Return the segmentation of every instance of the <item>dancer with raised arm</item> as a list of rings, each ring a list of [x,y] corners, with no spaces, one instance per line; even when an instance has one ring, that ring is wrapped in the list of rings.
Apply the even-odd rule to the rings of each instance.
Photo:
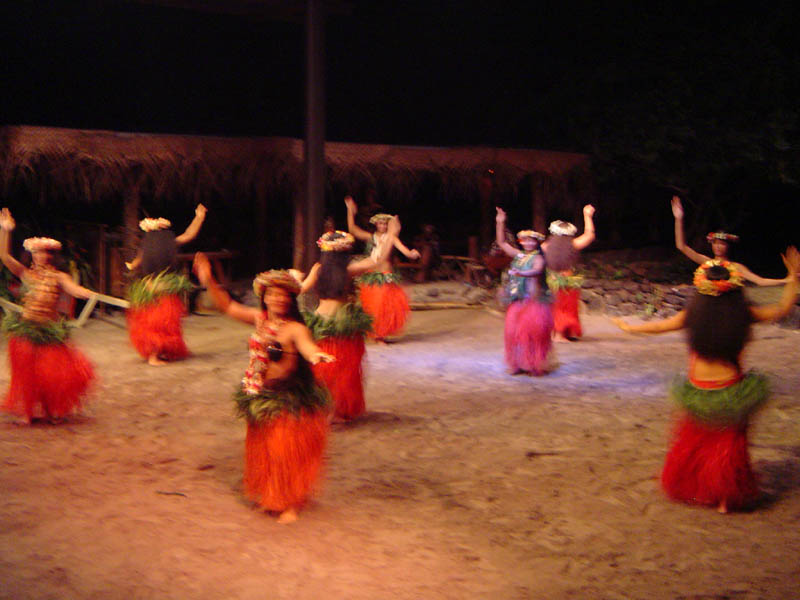
[[[695,293],[684,310],[667,319],[633,325],[618,319],[612,319],[624,332],[659,333],[687,328],[690,353],[688,378],[673,384],[672,397],[685,412],[678,424],[662,470],[661,481],[665,492],[673,499],[689,503],[714,506],[721,512],[750,506],[758,497],[758,484],[750,463],[747,432],[751,414],[767,398],[767,381],[763,375],[742,371],[741,356],[750,335],[751,323],[779,319],[790,311],[797,297],[800,256],[796,248],[790,247],[782,258],[788,270],[787,282],[779,303],[762,306],[748,306],[743,295],[744,278],[736,264],[723,259],[710,259],[697,269],[694,277]]]
[[[304,324],[297,305],[297,297],[300,287],[295,278],[286,271],[266,271],[256,276],[253,287],[259,303],[258,308],[245,306],[232,300],[213,278],[208,258],[203,253],[196,253],[194,271],[221,312],[232,318],[255,326],[249,345],[250,359],[235,400],[239,414],[247,420],[244,477],[245,494],[264,509],[280,514],[279,522],[296,521],[298,511],[309,497],[320,473],[329,425],[327,392],[315,383],[309,364],[335,360],[314,343],[310,332]]]
[[[547,281],[549,287],[555,296],[553,308],[554,326],[554,335],[557,340],[577,340],[583,335],[579,314],[579,305],[582,277],[574,273],[579,253],[595,240],[595,231],[593,217],[595,210],[592,205],[583,206],[584,233],[576,238],[577,229],[574,224],[559,220],[552,222],[549,227],[550,236],[543,242],[542,246],[548,270]]]
[[[348,230],[357,239],[367,242],[367,252],[377,263],[376,267],[359,278],[359,292],[362,305],[365,311],[373,317],[373,335],[376,341],[383,342],[387,337],[402,332],[410,312],[409,301],[405,292],[399,284],[400,278],[393,270],[391,262],[391,252],[395,247],[409,259],[416,260],[420,258],[420,252],[408,248],[395,236],[389,235],[388,228],[392,215],[380,213],[375,215],[369,220],[377,229],[372,234],[357,226],[355,222],[357,207],[352,197],[346,196],[347,213]],[[385,252],[386,245],[389,251]]]
[[[23,246],[32,256],[32,266],[27,268],[10,255],[10,234],[15,228],[15,222],[8,208],[3,208],[0,215],[0,258],[5,266],[27,286],[21,314],[9,312],[3,322],[3,330],[8,334],[8,350],[11,372],[11,384],[3,404],[4,410],[25,420],[28,424],[37,419],[52,421],[71,415],[81,408],[83,397],[94,377],[92,366],[86,357],[68,341],[69,333],[66,323],[56,310],[59,295],[62,291],[77,298],[88,299],[95,293],[75,283],[69,275],[56,269],[53,264],[54,254],[61,249],[61,243],[54,239],[37,237],[25,239]]]
[[[130,340],[140,355],[152,366],[162,365],[166,362],[186,358],[189,353],[182,335],[181,319],[186,313],[181,293],[191,290],[192,286],[187,277],[175,272],[177,265],[177,248],[195,239],[204,221],[207,210],[201,203],[197,205],[194,218],[185,231],[177,237],[171,229],[171,222],[163,218],[145,218],[140,223],[140,228],[145,232],[140,249],[134,261],[125,264],[129,270],[141,269],[141,277],[132,283],[129,290],[130,308],[127,313]]]
[[[683,224],[684,213],[681,201],[678,196],[673,196],[671,203],[675,224],[675,244],[677,249],[697,264],[703,264],[712,258],[711,257],[698,253],[685,243]],[[710,244],[714,259],[723,260],[728,260],[730,244],[739,241],[739,236],[721,231],[716,231],[708,234],[706,239]],[[740,263],[734,263],[739,274],[744,279],[760,286],[772,286],[787,283],[787,279],[764,278],[757,275]]]
[[[392,247],[391,243],[383,244],[383,253],[377,257],[371,257],[351,262],[354,237],[345,231],[334,231],[323,234],[317,243],[321,251],[320,263],[314,265],[302,285],[302,292],[314,289],[319,297],[319,303],[314,313],[303,314],[319,347],[336,358],[335,363],[319,363],[313,366],[314,375],[328,388],[334,403],[334,418],[342,420],[354,419],[365,412],[362,363],[365,352],[364,336],[371,331],[372,319],[354,298],[353,279],[370,270],[386,258]],[[387,232],[391,236],[395,236],[399,230],[397,219],[390,219]]]
[[[505,341],[505,358],[511,374],[526,372],[535,375],[545,375],[550,369],[549,361],[552,344],[553,318],[549,296],[545,280],[546,264],[539,245],[545,235],[532,230],[518,231],[517,238],[523,250],[511,246],[505,239],[506,212],[496,207],[496,243],[512,260],[508,273],[507,299],[510,303],[506,313],[504,333]]]

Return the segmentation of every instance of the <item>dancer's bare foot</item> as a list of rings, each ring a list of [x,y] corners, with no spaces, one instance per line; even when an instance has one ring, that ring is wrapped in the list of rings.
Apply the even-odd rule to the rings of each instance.
[[[148,360],[148,364],[152,366],[159,366],[167,364],[167,361],[161,360],[157,354],[153,354],[149,356]]]
[[[553,333],[552,337],[553,341],[558,343],[562,343],[570,341],[568,338],[561,334],[557,333]]]
[[[723,500],[719,505],[716,510],[721,514],[727,514],[728,512],[727,506],[725,501]]]
[[[387,338],[380,338],[376,337],[375,340],[376,343],[380,344],[385,345],[388,343],[386,339]]]
[[[513,376],[518,375],[524,374],[525,372],[524,370],[517,368],[513,368],[508,370],[508,373]]]
[[[284,524],[292,523],[298,520],[298,515],[297,511],[295,507],[290,507],[290,508],[281,513],[276,522]]]

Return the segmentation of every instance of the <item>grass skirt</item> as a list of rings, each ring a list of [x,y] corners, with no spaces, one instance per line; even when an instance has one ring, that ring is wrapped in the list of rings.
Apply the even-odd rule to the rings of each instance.
[[[356,418],[365,412],[365,403],[363,387],[362,359],[365,353],[365,345],[363,335],[356,335],[347,337],[328,337],[318,340],[317,344],[321,350],[336,357],[336,361],[329,363],[320,362],[312,367],[315,377],[322,384],[326,386],[333,399],[335,417],[346,419]]]
[[[329,425],[327,412],[322,409],[312,412],[302,411],[298,416],[287,411],[274,418],[258,422],[248,421],[245,448],[244,489],[247,497],[267,510],[279,512],[302,505],[310,495],[320,474]]]
[[[553,317],[550,304],[533,300],[526,300],[511,303],[507,309],[505,321],[505,360],[512,371],[524,371],[539,375],[546,374],[548,365],[548,356],[552,346]]]
[[[185,312],[185,308],[181,299],[177,294],[166,294],[149,303],[130,308],[127,312],[127,317],[130,339],[137,352],[146,359],[155,353],[158,357],[168,360],[179,360],[187,357],[189,353],[182,336],[181,319]]]
[[[748,449],[747,422],[722,427],[706,424],[687,415],[680,420],[675,429],[672,444],[666,458],[661,477],[662,486],[668,496],[675,500],[695,504],[717,506],[724,501],[729,509],[743,508],[757,499],[759,491],[756,477],[751,467]]]
[[[555,298],[552,310],[553,310],[554,328],[556,333],[560,334],[569,339],[579,338],[583,335],[579,315],[579,301],[581,292],[581,288],[571,287],[562,287],[555,291]]]
[[[4,410],[29,420],[33,418],[57,418],[67,416],[79,410],[82,403],[82,397],[95,377],[91,364],[81,352],[69,343],[36,344],[21,336],[8,335],[8,352],[11,371],[11,384],[3,405]]]
[[[364,283],[359,288],[360,301],[365,312],[373,317],[372,336],[381,339],[402,331],[410,313],[409,301],[406,292],[397,283],[385,283],[377,285],[372,285]]]

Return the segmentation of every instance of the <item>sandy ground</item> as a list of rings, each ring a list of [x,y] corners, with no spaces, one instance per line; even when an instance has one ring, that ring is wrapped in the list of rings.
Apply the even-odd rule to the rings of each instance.
[[[334,426],[328,448],[326,478],[296,524],[284,525],[254,509],[240,494],[244,424],[233,416],[230,397],[245,367],[247,327],[217,316],[191,316],[185,321],[186,338],[194,354],[189,360],[159,368],[146,367],[129,347],[121,318],[92,321],[73,337],[95,363],[101,379],[83,419],[57,426],[22,427],[0,420],[0,598],[399,599],[481,598],[726,599],[800,597],[800,413],[797,332],[758,325],[745,362],[774,375],[774,396],[752,426],[752,456],[768,495],[756,511],[727,515],[670,502],[661,495],[657,481],[673,413],[664,393],[670,377],[685,370],[686,350],[681,333],[641,338],[619,332],[601,316],[586,316],[584,341],[558,345],[559,370],[546,377],[509,376],[502,361],[502,317],[480,309],[414,312],[406,337],[390,346],[368,345],[367,416],[353,424]]]

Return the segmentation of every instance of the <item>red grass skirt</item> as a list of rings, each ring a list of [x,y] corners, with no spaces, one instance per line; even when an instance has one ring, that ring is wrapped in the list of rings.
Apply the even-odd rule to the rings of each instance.
[[[365,345],[363,336],[357,335],[348,337],[325,337],[316,342],[321,350],[336,357],[334,362],[327,363],[321,362],[311,367],[318,382],[327,387],[333,399],[335,417],[346,419],[353,419],[365,413],[365,403],[363,387],[362,359],[365,353]]]
[[[248,422],[245,447],[244,487],[247,497],[269,511],[282,512],[292,507],[300,507],[309,496],[320,473],[329,425],[327,411],[318,411],[314,413],[303,413],[299,416],[286,412],[271,420],[255,424]]]
[[[63,417],[73,413],[80,409],[83,396],[94,377],[92,365],[80,351],[69,343],[35,344],[24,337],[8,335],[8,350],[11,372],[11,384],[3,405],[5,411],[27,419],[53,417]]]
[[[186,358],[189,353],[182,336],[181,319],[186,311],[181,298],[177,295],[163,295],[153,302],[137,308],[130,308],[127,312],[127,317],[130,339],[133,345],[141,356],[146,359],[155,354],[166,360],[176,360]]]
[[[385,283],[380,285],[362,284],[359,289],[360,300],[364,311],[373,317],[372,336],[380,339],[402,331],[410,313],[409,301],[406,292],[397,283]]]
[[[672,499],[694,504],[717,506],[724,501],[729,509],[745,507],[757,498],[759,491],[756,477],[751,467],[748,450],[747,423],[718,428],[702,424],[689,416],[684,416],[676,426],[671,447],[667,455],[661,477],[662,486],[667,494]]]
[[[553,319],[550,304],[529,300],[512,302],[507,309],[505,321],[505,358],[508,365],[514,371],[520,370],[539,375],[546,373],[548,355],[552,346]]]
[[[567,338],[579,338],[582,334],[582,330],[579,315],[579,302],[581,289],[576,287],[563,287],[556,290],[553,308],[554,329],[557,333],[562,335]]]

